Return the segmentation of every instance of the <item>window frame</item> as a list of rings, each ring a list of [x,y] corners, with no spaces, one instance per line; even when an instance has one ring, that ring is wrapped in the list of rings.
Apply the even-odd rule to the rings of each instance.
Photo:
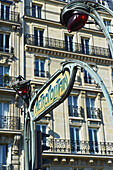
[[[88,128],[89,140],[89,144],[91,151],[90,149],[90,153],[96,154],[94,153],[99,153],[99,129],[92,128]],[[92,135],[92,139],[90,139],[90,131],[89,133],[90,130],[92,134],[91,135]],[[94,131],[96,131],[96,137],[94,132]],[[95,138],[97,138],[97,141],[95,141]],[[96,147],[96,145],[97,145],[97,146]],[[92,149],[93,149],[93,150],[92,151]]]
[[[69,116],[72,117],[79,117],[79,109],[78,111],[79,103],[79,96],[75,95],[71,95],[69,96],[68,97],[68,108]]]
[[[37,4],[32,3],[32,17],[38,18],[41,19],[42,17],[42,6]],[[34,6],[34,7],[33,8],[33,6]],[[35,14],[35,15],[34,16],[34,14]]]
[[[72,153],[79,153],[80,152],[80,130],[81,130],[80,127],[73,127],[73,126],[70,126],[70,143],[71,143],[71,151]],[[78,133],[79,136],[78,136],[78,139],[77,139],[77,133]],[[72,131],[74,131],[72,132]],[[79,131],[77,132],[77,131]],[[74,133],[72,134],[72,133]]]
[[[0,45],[2,45],[0,47],[0,51],[7,52],[11,52],[11,34],[8,34],[0,32],[0,36],[2,36],[2,40]],[[7,38],[8,38],[8,42],[7,43]],[[7,37],[7,36],[8,36],[8,37]]]
[[[65,45],[65,50],[68,51],[72,51],[73,53],[73,35],[65,34],[64,33]]]
[[[46,77],[46,59],[45,58],[38,58],[38,57],[35,57],[35,61],[34,61],[34,75],[35,77],[43,77],[44,78]],[[38,62],[38,69],[36,69],[36,66]],[[43,63],[43,67],[41,66],[41,63]],[[36,72],[38,72],[38,74]],[[44,67],[44,68],[43,67]],[[42,68],[43,68],[43,69]],[[43,70],[44,69],[44,70]]]

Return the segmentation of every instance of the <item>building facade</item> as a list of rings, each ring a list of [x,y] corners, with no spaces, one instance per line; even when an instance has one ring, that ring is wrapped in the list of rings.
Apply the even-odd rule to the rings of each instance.
[[[96,72],[97,72],[103,81],[107,89],[112,100],[113,86],[113,61],[109,46],[105,37],[101,29],[95,23],[91,24],[87,24],[80,30],[76,32],[68,33],[67,29],[60,24],[60,15],[62,8],[70,1],[62,0],[28,0],[20,1],[16,0],[12,1],[1,0],[0,3],[0,65],[0,145],[0,169],[20,170],[24,169],[24,141],[23,143],[25,105],[22,100],[11,87],[11,83],[15,81],[18,75],[22,75],[27,80],[31,80],[32,96],[33,96],[35,90],[40,89],[47,80],[61,67],[60,63],[67,60],[79,60],[88,64]],[[73,170],[104,170],[113,169],[113,124],[104,95],[100,87],[86,70],[80,67],[79,66],[71,93],[67,99],[56,108],[39,121],[36,122],[36,129],[51,135],[44,143],[51,147],[49,150],[43,152],[43,170],[58,170],[62,169]],[[99,13],[107,28],[113,40],[113,18],[107,12],[100,11]],[[112,9],[112,1],[97,1]],[[93,19],[89,18],[89,22]]]

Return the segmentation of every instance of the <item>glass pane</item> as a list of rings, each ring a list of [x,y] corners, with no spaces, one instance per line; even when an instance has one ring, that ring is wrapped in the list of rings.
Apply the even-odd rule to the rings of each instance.
[[[86,54],[89,54],[89,40],[85,40],[86,50]]]
[[[36,125],[36,130],[38,131],[42,130],[40,128],[40,125]]]
[[[9,20],[9,11],[10,7],[8,6],[6,6],[6,19]]]
[[[2,103],[0,103],[0,115],[2,115]]]
[[[89,129],[89,140],[90,152],[94,153],[94,148],[93,137],[93,133],[92,129]]]
[[[9,104],[8,103],[4,103],[4,116],[8,116],[9,110]]]
[[[46,134],[46,126],[44,125],[42,125],[42,132]],[[43,140],[43,144],[46,145],[46,137],[44,137]]]
[[[70,128],[70,132],[71,144],[71,151],[74,152],[76,151],[75,142],[74,129],[75,128]]]
[[[0,145],[0,164],[6,164],[6,145]]]
[[[84,54],[85,53],[84,46],[84,39],[81,39],[82,52]]]
[[[80,151],[80,147],[79,134],[79,129],[76,129],[76,141],[77,147],[77,151]]]
[[[72,100],[72,96],[69,96],[68,99],[68,104],[69,112],[69,116],[73,116],[73,111]]]
[[[65,34],[65,50],[69,51],[68,50],[68,38]]]
[[[4,67],[4,74],[8,74],[9,76],[9,66],[5,66],[7,67]]]
[[[0,75],[4,76],[3,75],[3,66],[0,66]]]
[[[34,45],[38,45],[38,30],[34,30]]]
[[[5,46],[6,50],[9,50],[9,35],[5,35]]]
[[[41,8],[43,7],[37,6],[38,14],[38,18],[41,18]]]
[[[41,77],[45,77],[45,61],[44,60],[40,60],[40,65],[41,71],[40,69],[41,73]]]
[[[73,96],[73,100],[74,108],[74,116],[78,117],[78,113],[77,102],[77,97],[75,96]]]
[[[39,76],[39,60],[35,59],[35,68],[34,72],[35,76]]]
[[[4,5],[1,5],[1,19],[4,19]]]
[[[32,5],[32,16],[35,17],[36,17],[36,6],[34,5]]]
[[[40,40],[40,46],[43,46],[43,31],[41,31],[39,32]]]
[[[97,134],[97,130],[94,130],[94,135],[95,147],[95,151],[98,152],[98,141]]]
[[[73,51],[73,38],[69,36],[69,39],[70,51]]]
[[[3,34],[0,34],[0,50],[3,50]]]

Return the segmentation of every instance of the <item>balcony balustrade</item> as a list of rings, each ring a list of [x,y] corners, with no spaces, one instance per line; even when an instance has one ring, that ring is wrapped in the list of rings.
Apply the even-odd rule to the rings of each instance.
[[[0,15],[1,13],[0,17],[0,20],[3,20],[13,22],[19,23],[20,22],[19,13],[18,13],[14,11],[9,12],[9,11],[6,10],[2,11],[0,10]]]
[[[14,170],[13,166],[11,165],[1,164],[0,162],[0,170]]]
[[[50,78],[50,75],[48,71],[40,71],[35,69],[34,71],[34,75],[37,77],[41,77]]]
[[[65,153],[72,154],[70,153],[85,154],[90,154],[109,155],[113,155],[113,143],[111,142],[102,142],[86,141],[75,141],[60,139],[48,139],[47,143],[50,148],[49,152],[60,153]]]
[[[21,130],[22,128],[22,124],[20,122],[20,117],[10,116],[6,116],[0,115],[0,129],[16,130]]]
[[[14,52],[14,48],[13,47],[9,47],[1,46],[0,48],[0,52],[10,53],[13,54]]]
[[[93,107],[87,107],[87,118],[96,119],[100,119],[101,117],[101,115],[99,109],[97,109]]]
[[[12,83],[12,82],[16,81],[16,77],[9,76],[7,75],[8,76],[0,75],[0,87],[4,87],[9,88]]]
[[[77,106],[71,105],[69,105],[69,116],[74,117],[83,117],[82,114],[82,108]]]
[[[104,48],[95,46],[88,46],[88,51],[83,48],[86,48],[81,45],[83,44],[77,43],[72,43],[72,45],[71,47],[68,41],[68,43],[62,40],[55,39],[51,38],[43,37],[44,38],[33,36],[35,35],[27,34],[25,37],[25,43],[29,45],[40,46],[40,47],[51,48],[60,50],[69,51],[76,53],[84,54],[89,55],[98,56],[106,58],[111,58],[111,56],[110,52],[108,48]]]
[[[52,10],[44,10],[41,8],[36,9],[33,7],[26,6],[25,9],[25,15],[35,18],[40,19],[51,21],[55,22],[59,22],[60,18],[59,19],[60,13],[60,11],[58,14],[58,11]],[[53,21],[53,17],[54,15],[54,19]]]

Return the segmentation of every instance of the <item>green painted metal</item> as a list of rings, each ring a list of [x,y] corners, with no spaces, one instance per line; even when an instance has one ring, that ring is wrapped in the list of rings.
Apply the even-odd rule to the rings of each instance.
[[[80,67],[86,70],[91,76],[92,77],[93,77],[96,82],[101,88],[107,103],[108,107],[111,117],[111,118],[113,122],[113,117],[112,115],[113,111],[113,107],[111,99],[107,90],[102,80],[98,74],[87,64],[81,61],[77,60],[72,60],[70,61],[71,60],[64,62],[63,61],[61,69],[62,71],[68,68],[69,68],[71,73],[73,73],[73,70],[78,67]],[[34,126],[34,122],[33,122],[35,119],[33,111],[32,111],[34,103],[35,103],[38,93],[37,91],[36,93],[32,99],[29,105],[28,111],[30,115],[30,118],[32,123],[31,127],[32,137],[31,141],[32,140],[31,144],[32,146],[32,170],[34,170],[35,153],[35,141]],[[44,86],[46,86],[47,83],[46,82]],[[53,109],[52,107],[50,110]],[[26,145],[27,147],[27,142]],[[72,87],[72,84],[71,85]],[[43,87],[42,88],[43,90]],[[68,95],[67,96],[68,98]]]

